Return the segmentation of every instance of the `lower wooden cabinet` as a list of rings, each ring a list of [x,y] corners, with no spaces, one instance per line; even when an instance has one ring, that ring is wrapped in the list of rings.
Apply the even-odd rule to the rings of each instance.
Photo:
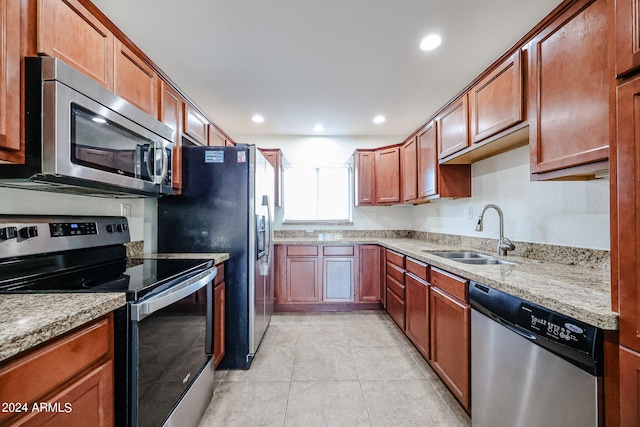
[[[355,294],[354,288],[355,278],[355,257],[323,257],[323,302],[353,302]]]
[[[377,245],[360,245],[358,249],[358,274],[356,278],[358,285],[358,301],[375,303],[380,301],[381,296],[380,287],[380,274],[381,269],[380,252],[380,247]]]
[[[399,253],[386,249],[386,310],[389,315],[400,328],[404,331],[406,326],[405,283],[405,256]]]
[[[640,416],[640,353],[634,351],[620,345],[619,351],[620,387],[620,426],[636,426]]]
[[[113,315],[110,314],[46,343],[35,350],[31,351],[0,365],[0,395],[6,404],[20,402],[29,404],[27,412],[21,413],[0,411],[0,425],[23,426],[114,426]],[[33,410],[33,405],[42,403],[57,409],[38,412]]]
[[[225,355],[225,335],[226,317],[225,304],[226,284],[224,280],[224,265],[222,264],[216,267],[219,269],[214,282],[213,297],[213,355],[214,367],[217,367]]]
[[[405,329],[405,302],[403,298],[399,296],[389,288],[387,288],[386,299],[387,303],[386,310],[389,315],[400,328],[404,331]]]
[[[422,355],[428,360],[429,357],[429,284],[420,278],[408,272],[405,277],[406,307],[406,334]]]

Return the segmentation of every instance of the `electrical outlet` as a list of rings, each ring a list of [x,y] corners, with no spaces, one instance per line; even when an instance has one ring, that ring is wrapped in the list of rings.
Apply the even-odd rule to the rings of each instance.
[[[131,205],[129,204],[121,203],[121,215],[126,217],[130,217],[131,215]]]
[[[467,215],[468,219],[473,219],[473,206],[468,206],[467,209]]]

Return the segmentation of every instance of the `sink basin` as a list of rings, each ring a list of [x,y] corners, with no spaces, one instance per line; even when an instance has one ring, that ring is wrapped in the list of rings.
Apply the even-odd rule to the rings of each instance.
[[[473,252],[445,251],[436,251],[422,250],[425,252],[461,263],[477,265],[515,265],[515,263],[494,258],[489,255]]]
[[[451,260],[467,264],[484,265],[515,265],[515,263],[501,260],[493,258],[454,258]]]

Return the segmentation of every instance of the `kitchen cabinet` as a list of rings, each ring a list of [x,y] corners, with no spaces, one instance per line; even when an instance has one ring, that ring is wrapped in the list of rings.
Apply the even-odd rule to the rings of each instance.
[[[128,101],[132,104],[151,115],[157,118],[158,104],[158,84],[159,78],[155,71],[141,58],[120,41],[115,39],[114,74],[114,93]]]
[[[355,202],[355,206],[370,206],[375,204],[375,150],[363,150],[357,149],[353,155],[354,170]]]
[[[640,1],[636,0],[615,0],[616,42],[616,76],[620,76],[636,70],[640,67],[640,16],[638,12],[640,9]]]
[[[274,206],[279,207],[283,206],[283,158],[282,151],[279,149],[260,149],[260,150],[266,159],[274,168]]]
[[[209,132],[208,127],[209,125],[207,119],[197,111],[195,107],[188,103],[184,103],[184,113],[183,132],[195,143],[201,145],[208,145],[208,140]]]
[[[321,267],[319,255],[319,246],[311,245],[289,245],[285,246],[276,246],[276,294],[277,303],[317,303],[321,302],[322,294]]]
[[[401,172],[400,165],[400,147],[394,146],[392,147],[383,148],[375,150],[375,184],[376,204],[384,205],[387,204],[401,203],[402,199],[400,181]]]
[[[226,146],[226,139],[224,135],[217,127],[213,125],[209,125],[208,145],[213,146]]]
[[[437,124],[437,142],[439,157],[441,159],[446,157],[468,147],[470,142],[468,117],[467,94],[465,94],[457,99],[439,115],[436,120]]]
[[[598,170],[608,169],[609,142],[611,135],[609,110],[612,66],[609,62],[609,26],[607,0],[580,0],[575,3],[540,32],[530,43],[529,56],[529,137],[531,152],[531,166],[532,180],[553,179],[577,176],[593,176]]]
[[[405,329],[405,270],[404,268],[405,256],[396,252],[386,249],[386,308],[387,312],[397,325],[404,331]]]
[[[358,245],[358,275],[356,279],[358,284],[358,301],[374,303],[379,302],[381,294],[380,289],[380,247],[377,245]]]
[[[213,354],[214,368],[217,368],[225,354],[225,330],[226,322],[225,299],[226,289],[224,263],[217,265],[217,273],[214,280],[213,289]]]
[[[173,87],[161,80],[159,85],[160,89],[160,95],[159,120],[169,127],[174,130],[173,142],[174,146],[172,156],[172,177],[174,194],[180,194],[182,187],[182,134],[183,108],[184,100]]]
[[[24,403],[28,405],[28,412],[22,413],[0,411],[0,424],[16,426],[69,425],[114,426],[113,320],[113,315],[109,314],[88,324],[47,342],[33,350],[21,354],[0,365],[0,392],[3,402]],[[33,411],[33,405],[42,402],[61,407],[56,411]]]
[[[624,347],[620,347],[619,357],[620,381],[620,426],[634,426],[638,425],[640,409],[640,353]]]
[[[429,294],[430,352],[430,364],[434,370],[467,412],[470,412],[470,316],[471,312],[467,294],[468,281],[432,266],[430,279],[431,286]]]
[[[21,86],[20,63],[21,59],[20,42],[20,3],[15,1],[3,1],[0,6],[0,45],[2,50],[0,54],[0,162],[5,161],[16,163],[24,163],[24,148],[21,142],[20,120],[21,112],[20,102],[21,94]]]
[[[38,53],[58,58],[86,75],[112,91],[114,87],[114,36],[102,22],[82,5],[79,0],[41,0],[38,5],[37,44]]]
[[[413,135],[405,141],[401,147],[402,193],[404,203],[410,203],[414,201],[418,198],[418,162],[417,157],[418,153],[417,144],[417,135]]]
[[[407,257],[406,262],[405,289],[406,297],[406,334],[419,352],[423,355],[425,359],[429,359],[429,300],[428,265]]]

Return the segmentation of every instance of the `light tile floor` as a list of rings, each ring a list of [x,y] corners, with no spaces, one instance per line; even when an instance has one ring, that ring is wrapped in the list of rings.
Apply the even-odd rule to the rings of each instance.
[[[198,427],[273,426],[379,426],[383,427],[422,426],[455,427],[470,426],[469,418],[422,357],[386,313],[379,311],[366,312],[299,314],[275,314],[250,369],[246,371],[234,370],[216,372],[216,389],[212,400]]]

